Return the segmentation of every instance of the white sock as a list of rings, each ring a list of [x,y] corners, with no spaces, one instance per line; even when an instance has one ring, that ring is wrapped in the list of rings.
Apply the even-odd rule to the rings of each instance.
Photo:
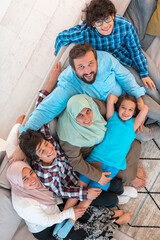
[[[137,198],[138,192],[137,194],[137,190],[133,187],[129,186],[124,186],[124,192],[120,195],[123,196],[129,196],[131,198]]]
[[[117,196],[119,201],[118,205],[119,203],[119,205],[124,204],[128,202],[130,198],[129,196],[124,196],[126,195],[122,196],[122,194]]]

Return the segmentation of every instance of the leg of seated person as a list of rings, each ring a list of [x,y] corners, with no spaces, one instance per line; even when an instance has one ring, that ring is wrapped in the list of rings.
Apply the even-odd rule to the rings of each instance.
[[[124,170],[119,171],[119,173],[117,175],[118,178],[121,178],[124,185],[129,185],[132,181],[136,179],[138,182],[138,186],[144,186],[144,180],[140,179],[137,179],[137,172],[139,157],[140,157],[141,145],[139,141],[135,140],[132,144],[129,152],[128,153],[126,158],[127,162],[127,168]],[[133,184],[131,184],[135,187],[137,187],[137,182],[135,186],[133,181]]]
[[[134,76],[136,80],[137,83],[141,86],[145,88],[146,92],[146,94],[152,98],[156,103],[160,104],[160,77],[158,72],[158,80],[157,82],[157,77],[155,75],[156,75],[155,73],[157,72],[155,68],[155,71],[153,75],[153,70],[151,75],[150,73],[149,75],[154,82],[156,86],[156,90],[151,90],[151,88],[150,87],[146,88],[145,87],[141,79],[140,78],[139,74],[133,65],[133,67],[127,67],[125,66]],[[148,70],[150,70],[149,72],[151,73],[151,69]]]
[[[110,185],[108,189],[108,190],[117,194],[117,195],[121,195],[124,191],[123,182],[122,184],[122,179],[118,178],[119,177],[114,177],[111,181]]]
[[[148,106],[149,110],[147,116],[148,117],[154,120],[155,120],[155,123],[156,121],[159,126],[160,124],[160,104],[159,104],[152,99],[151,97],[146,94],[143,96],[142,97],[142,98],[145,104]]]
[[[56,225],[56,228],[58,228],[58,231],[55,232],[55,230],[53,233],[58,235],[61,238],[65,238],[71,230],[74,224],[77,219],[76,220],[70,219],[66,221],[65,222],[62,226],[61,223]],[[78,201],[79,200],[72,198],[74,199],[68,199],[65,205],[64,210],[69,208],[75,206]],[[78,207],[87,209],[91,203],[92,201],[92,199],[88,199],[85,201],[81,201],[78,205]],[[87,184],[83,182],[80,180],[79,180],[77,185],[80,186],[87,186]],[[88,193],[87,197],[89,195],[89,191],[88,189]]]
[[[149,56],[144,50],[143,52],[147,60],[148,66],[148,71],[149,75],[154,82],[156,86],[157,91],[160,93],[160,72],[158,67],[157,66]],[[153,97],[154,100],[160,104],[160,102],[158,101]],[[147,93],[148,95],[152,97],[151,95]]]

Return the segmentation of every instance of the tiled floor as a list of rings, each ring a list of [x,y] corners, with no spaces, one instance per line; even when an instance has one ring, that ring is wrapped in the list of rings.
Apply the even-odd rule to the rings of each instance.
[[[124,210],[132,212],[132,218],[129,226],[125,225],[121,227],[121,231],[126,233],[130,236],[137,240],[155,240],[159,239],[160,233],[160,140],[154,141],[152,140],[142,144],[142,150],[140,162],[140,166],[143,166],[146,171],[147,175],[147,187],[143,188],[138,191],[138,199],[132,199],[125,205],[121,206]]]

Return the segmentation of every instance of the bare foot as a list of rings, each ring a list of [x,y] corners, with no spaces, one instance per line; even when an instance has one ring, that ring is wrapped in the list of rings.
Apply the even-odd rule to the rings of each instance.
[[[136,188],[141,188],[146,186],[147,182],[144,180],[137,177],[135,179],[131,181],[132,186]]]
[[[137,177],[143,180],[145,180],[147,177],[145,172],[143,168],[139,167],[137,169]]]
[[[126,213],[124,210],[113,210],[114,214],[115,213],[113,217],[112,218],[120,217],[121,216]]]
[[[19,116],[16,121],[16,123],[22,124],[24,120],[25,116],[24,114],[20,116]]]
[[[116,223],[121,224],[125,224],[129,223],[129,222],[131,218],[131,212],[127,212],[129,213],[125,213],[121,216],[119,218],[116,222]]]

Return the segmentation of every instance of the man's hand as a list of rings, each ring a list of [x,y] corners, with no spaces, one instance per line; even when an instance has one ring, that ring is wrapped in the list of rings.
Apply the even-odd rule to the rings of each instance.
[[[111,181],[112,177],[106,177],[106,175],[110,175],[112,173],[110,172],[102,172],[102,175],[99,181],[98,182],[99,184],[104,185]]]
[[[150,87],[151,89],[152,90],[156,90],[156,87],[154,81],[149,77],[144,77],[146,78],[142,78],[142,80],[146,88]]]
[[[100,194],[102,191],[101,189],[97,188],[92,188],[88,189],[88,192],[87,199],[93,200],[97,198]]]
[[[8,159],[10,163],[14,162],[15,161],[25,161],[26,160],[26,156],[22,150],[20,149],[19,145],[18,145],[13,153],[9,158],[10,159]]]

